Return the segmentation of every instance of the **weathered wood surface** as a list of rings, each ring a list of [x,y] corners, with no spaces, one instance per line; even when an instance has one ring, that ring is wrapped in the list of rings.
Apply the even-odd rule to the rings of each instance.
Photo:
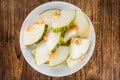
[[[21,26],[25,18],[29,13],[32,10],[36,7],[46,2],[52,1],[50,0],[0,0],[0,80],[120,80],[120,0],[63,0],[65,1],[73,4],[79,7],[88,14],[94,26],[96,34],[96,45],[94,53],[92,57],[88,63],[80,70],[74,74],[64,77],[57,78],[53,77],[49,77],[39,73],[29,66],[27,62],[25,60],[21,52],[19,44],[19,35]]]

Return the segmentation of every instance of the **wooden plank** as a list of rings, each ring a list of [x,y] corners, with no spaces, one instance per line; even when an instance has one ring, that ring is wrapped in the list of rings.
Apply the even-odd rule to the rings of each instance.
[[[120,80],[120,5],[119,7],[120,3],[120,0],[115,0],[117,1],[112,1],[113,4],[114,2],[112,9],[112,41],[113,45],[112,45],[113,59],[113,76],[112,76],[114,80]]]
[[[96,44],[95,49],[93,55],[90,60],[85,66],[84,68],[80,70],[77,74],[78,75],[77,78],[79,80],[99,80],[101,78],[102,70],[101,72],[102,68],[102,60],[101,47],[102,41],[101,43],[102,35],[102,26],[101,28],[102,23],[102,19],[100,18],[102,15],[100,11],[101,11],[100,0],[95,0],[97,1],[92,0],[88,0],[87,2],[87,0],[83,0],[83,3],[81,2],[82,4],[86,4],[85,3],[87,4],[82,6],[83,11],[85,11],[90,18],[94,26],[94,27],[96,34]]]
[[[51,78],[43,75],[37,72],[27,64],[22,55],[21,52],[19,44],[19,32],[24,19],[26,19],[25,18],[31,10],[43,3],[46,2],[45,0],[43,1],[34,0],[34,3],[32,3],[32,0],[0,0],[0,55],[1,53],[0,60],[0,79],[3,80],[19,80],[23,79],[23,80],[27,79],[31,79],[31,76],[33,80],[39,79],[44,80],[44,79],[48,80]],[[31,72],[31,73],[29,72],[30,70]],[[26,66],[28,67],[25,67]]]
[[[120,80],[120,30],[120,4],[120,0],[61,0],[67,2],[74,4],[82,9],[90,18],[94,26],[96,34],[96,44],[94,53],[90,60],[82,69],[75,73],[71,75],[63,77],[49,77],[38,72],[31,67],[30,68],[29,64],[25,61],[20,49],[19,42],[19,33],[22,24],[26,16],[35,8],[41,4],[42,4],[49,1],[55,1],[53,0],[5,0],[0,0],[0,80]]]

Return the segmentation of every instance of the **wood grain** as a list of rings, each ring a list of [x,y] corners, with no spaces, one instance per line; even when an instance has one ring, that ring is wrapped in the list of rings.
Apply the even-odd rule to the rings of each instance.
[[[120,80],[120,0],[60,0],[63,1],[68,2],[73,4],[81,8],[90,18],[94,26],[96,34],[96,44],[95,49],[93,55],[90,60],[82,69],[75,73],[71,75],[63,77],[49,77],[42,74],[36,71],[31,67],[29,65],[25,60],[21,52],[19,44],[19,35],[21,26],[25,18],[29,13],[31,11],[38,6],[46,2],[53,1],[55,0],[0,0],[0,80]]]

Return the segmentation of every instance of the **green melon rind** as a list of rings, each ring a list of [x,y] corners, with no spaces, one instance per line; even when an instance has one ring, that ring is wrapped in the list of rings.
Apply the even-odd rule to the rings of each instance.
[[[43,14],[47,11],[54,10],[60,10],[61,12],[61,9],[53,8],[54,9],[49,9],[45,10],[40,13],[39,14],[39,15]]]
[[[69,30],[69,26],[72,25],[73,22],[69,22],[71,23],[67,25],[62,27],[57,28],[53,28],[52,31],[56,33],[59,32],[63,32],[67,30],[68,28]]]

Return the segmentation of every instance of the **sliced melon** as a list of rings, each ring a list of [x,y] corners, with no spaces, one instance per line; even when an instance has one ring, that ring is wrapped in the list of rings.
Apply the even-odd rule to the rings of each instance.
[[[69,54],[70,49],[69,51],[70,48],[67,46],[60,46],[56,51],[54,54],[56,55],[49,61],[49,66],[56,66],[61,64],[66,61],[67,58]]]
[[[68,67],[70,68],[77,64],[79,61],[80,63],[80,60],[84,58],[86,55],[85,54],[78,59],[71,59],[71,57],[69,56],[66,61]]]
[[[70,57],[73,59],[77,59],[81,57],[86,54],[90,46],[91,42],[90,40],[86,39],[76,38],[72,38],[70,46]]]
[[[70,40],[71,38],[71,37],[75,36],[77,32],[75,30],[69,29],[71,30],[67,30],[65,33],[65,35],[63,41],[66,42]]]
[[[35,43],[36,43],[41,40],[47,28],[47,25],[45,24],[36,24],[32,26],[26,28],[24,32],[24,45],[31,45]]]
[[[55,19],[53,22],[52,29],[53,27],[52,31],[53,29],[53,32],[62,32],[66,31],[73,22],[75,17],[75,12],[77,11],[73,10],[61,10],[59,18]]]
[[[68,59],[66,61],[69,68],[73,67],[77,62],[79,62],[78,58],[77,60],[76,58],[75,60],[70,58],[69,56]]]
[[[51,51],[55,51],[56,48],[59,44],[60,46],[61,38],[62,40],[61,36],[61,33],[59,32],[60,33],[55,33],[51,31],[50,32],[48,35],[47,45],[48,47]]]
[[[60,12],[60,9],[50,9],[46,10],[42,12],[39,14],[40,18],[44,21],[44,23],[48,24],[48,31],[51,29],[53,20],[53,16],[52,15],[57,12]]]
[[[43,41],[39,43],[36,49],[35,54],[35,61],[37,66],[38,66],[48,61],[48,59],[47,59],[49,54],[49,50],[47,45],[45,41],[44,43]]]
[[[78,36],[82,37],[83,38],[87,37],[88,33],[89,33],[90,27],[89,22],[85,13],[81,10],[80,10],[76,12],[76,16],[74,24],[75,23],[79,29],[78,32]]]

